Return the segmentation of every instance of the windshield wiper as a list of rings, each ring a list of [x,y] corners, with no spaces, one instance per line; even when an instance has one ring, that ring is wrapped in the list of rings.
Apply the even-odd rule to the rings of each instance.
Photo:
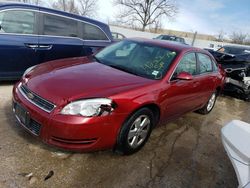
[[[109,66],[116,69],[121,70],[128,73],[136,75],[139,75],[134,71],[130,70],[124,67],[116,65],[110,65],[109,63],[108,67]]]

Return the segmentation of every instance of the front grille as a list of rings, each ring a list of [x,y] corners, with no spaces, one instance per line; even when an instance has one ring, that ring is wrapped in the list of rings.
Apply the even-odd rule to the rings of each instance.
[[[30,121],[28,125],[26,126],[25,124],[25,127],[31,131],[33,133],[38,136],[40,133],[41,128],[41,124],[40,124],[34,120],[32,119],[30,119]]]
[[[43,110],[49,113],[55,108],[55,105],[52,103],[46,100],[29,90],[25,85],[21,85],[19,88],[23,96],[32,103]]]

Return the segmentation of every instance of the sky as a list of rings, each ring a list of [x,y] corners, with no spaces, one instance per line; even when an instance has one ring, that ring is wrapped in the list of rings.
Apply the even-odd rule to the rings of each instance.
[[[191,32],[195,32],[207,34],[216,35],[222,30],[225,34],[229,36],[233,32],[237,32],[248,33],[250,36],[250,0],[176,0],[179,10],[177,15],[172,20],[164,19],[163,24],[163,28]],[[99,0],[99,4],[98,19],[105,22],[109,20],[113,21],[118,11],[119,11],[117,7],[112,4],[112,0]]]

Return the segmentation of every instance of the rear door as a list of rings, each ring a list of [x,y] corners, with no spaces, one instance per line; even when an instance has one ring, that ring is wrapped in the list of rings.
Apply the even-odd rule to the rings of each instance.
[[[1,27],[0,34],[0,79],[15,79],[20,77],[27,68],[36,64],[39,62],[37,54],[38,38],[37,34],[38,32],[38,14],[35,10],[15,9],[7,10],[9,9],[0,11],[0,23]]]
[[[206,54],[201,53],[197,53],[197,58],[199,66],[198,65],[199,74],[198,78],[199,77],[201,84],[201,96],[200,96],[204,104],[208,99],[209,98],[216,88],[215,88],[217,81],[217,72],[215,71],[214,70],[212,62],[210,57]]]
[[[39,47],[40,61],[43,62],[57,59],[82,56],[86,54],[83,49],[83,40],[79,36],[79,25],[77,21],[73,19],[66,17],[45,12],[41,12],[40,17],[41,21],[39,41]]]

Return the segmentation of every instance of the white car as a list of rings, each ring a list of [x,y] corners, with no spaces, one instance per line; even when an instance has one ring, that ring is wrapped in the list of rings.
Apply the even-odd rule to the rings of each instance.
[[[223,127],[221,131],[222,135],[222,141],[226,151],[232,163],[236,173],[238,180],[239,184],[239,188],[250,188],[250,124],[237,120],[233,120],[225,126]]]

